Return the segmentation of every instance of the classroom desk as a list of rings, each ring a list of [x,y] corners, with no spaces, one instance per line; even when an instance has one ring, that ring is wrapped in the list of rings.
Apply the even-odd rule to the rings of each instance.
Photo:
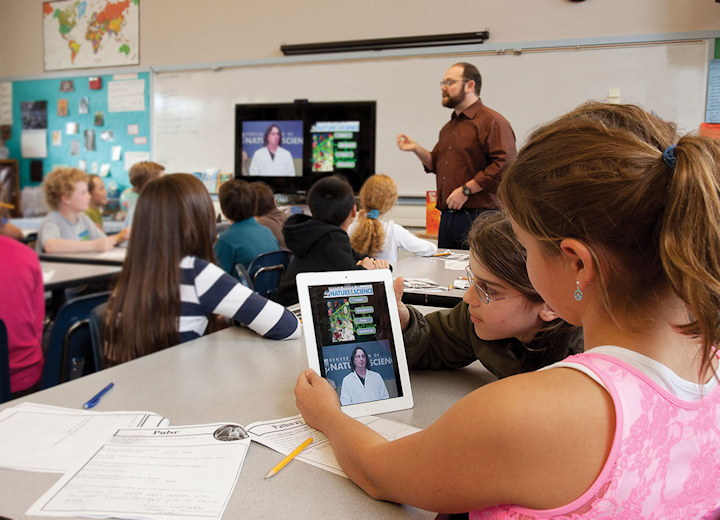
[[[44,277],[48,271],[53,271],[52,276],[44,282],[45,290],[52,291],[62,290],[69,287],[95,282],[108,280],[114,275],[120,272],[122,268],[121,265],[109,265],[83,264],[63,262],[40,261]]]
[[[66,300],[65,289],[83,285],[90,283],[106,281],[121,271],[122,265],[104,265],[41,261],[44,280],[47,272],[52,271],[52,276],[44,281],[44,287],[46,291],[51,291],[51,299],[50,314],[53,316]]]
[[[432,257],[410,256],[398,260],[393,266],[393,277],[399,276],[413,278],[428,278],[446,287],[451,286],[457,277],[466,277],[465,270],[456,270],[446,269],[444,257]],[[436,306],[441,307],[453,307],[462,300],[465,290],[455,289],[440,292],[422,289],[405,288],[403,294],[402,301],[407,304]],[[464,250],[454,250],[454,252],[467,255],[470,251]]]
[[[86,264],[107,265],[121,266],[125,258],[127,251],[127,247],[122,246],[113,248],[108,252],[103,253],[93,252],[71,253],[49,253],[45,252],[39,253],[40,260],[45,261]]]
[[[242,424],[296,415],[293,390],[297,376],[307,365],[304,342],[300,340],[275,342],[263,339],[245,329],[233,327],[163,351],[0,405],[4,408],[25,401],[68,407],[81,407],[84,402],[111,381],[116,385],[99,403],[96,410],[148,410],[164,415],[174,425],[232,421]],[[292,462],[272,479],[264,480],[266,472],[282,459],[282,454],[252,442],[239,478],[223,517],[228,519],[251,518],[434,518],[435,514],[406,506],[373,500],[349,480],[298,461]],[[494,379],[478,362],[464,369],[453,371],[412,371],[411,381],[415,402],[413,409],[382,415],[389,418],[419,427],[427,427],[453,403],[476,388]],[[36,518],[25,515],[26,510],[59,478],[60,474],[38,473],[0,469],[0,487],[2,494],[0,513],[16,520]]]

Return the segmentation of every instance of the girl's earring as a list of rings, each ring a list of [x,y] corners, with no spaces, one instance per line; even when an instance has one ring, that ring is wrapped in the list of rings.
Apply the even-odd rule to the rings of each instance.
[[[583,292],[580,287],[579,281],[576,281],[576,288],[574,292],[574,299],[577,301],[582,301],[583,297]]]

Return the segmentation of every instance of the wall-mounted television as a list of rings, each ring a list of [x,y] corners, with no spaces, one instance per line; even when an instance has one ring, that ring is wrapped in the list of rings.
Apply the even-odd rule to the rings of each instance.
[[[375,172],[375,141],[376,101],[314,102],[300,100],[292,103],[276,104],[236,104],[235,135],[235,177],[250,181],[262,180],[271,185],[276,193],[292,195],[305,193],[316,180],[324,176],[338,174],[345,176],[353,188],[357,192],[367,178]]]

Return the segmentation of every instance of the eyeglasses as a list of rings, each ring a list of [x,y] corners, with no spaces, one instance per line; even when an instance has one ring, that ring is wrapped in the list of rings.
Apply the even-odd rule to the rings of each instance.
[[[440,81],[440,84],[439,82],[441,88],[445,87],[449,88],[453,86],[456,83],[460,82],[465,83],[465,80],[445,79],[447,80]]]
[[[473,285],[480,300],[487,305],[488,305],[492,302],[500,301],[504,300],[518,297],[524,295],[520,294],[509,296],[504,297],[502,296],[492,297],[485,288],[476,282],[473,274],[468,265],[465,269],[467,274],[468,279],[472,285]]]

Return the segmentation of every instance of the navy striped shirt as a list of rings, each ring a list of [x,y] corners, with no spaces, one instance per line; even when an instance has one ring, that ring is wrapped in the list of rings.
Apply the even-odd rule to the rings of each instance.
[[[216,265],[194,256],[187,256],[181,260],[181,284],[180,288],[181,304],[181,314],[179,320],[180,343],[202,336],[207,327],[209,314],[219,314],[233,319],[268,339],[294,339],[300,337],[300,327],[295,315],[282,306],[259,295],[242,285]]]

